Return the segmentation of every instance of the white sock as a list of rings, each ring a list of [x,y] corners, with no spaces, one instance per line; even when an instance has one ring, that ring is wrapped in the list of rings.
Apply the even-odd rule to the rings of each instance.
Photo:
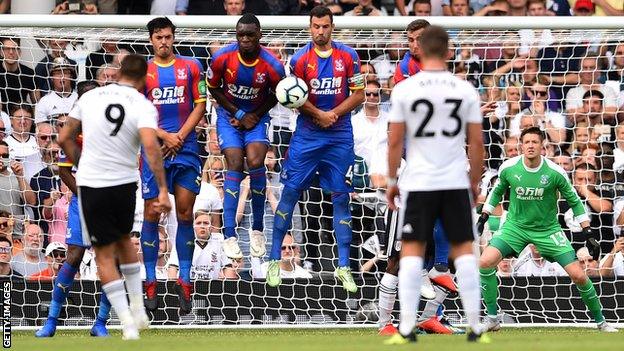
[[[395,304],[398,282],[398,277],[389,273],[384,273],[381,279],[379,289],[379,326],[383,327],[391,321],[393,309]]]
[[[143,308],[144,304],[143,299],[142,282],[140,274],[140,269],[141,265],[138,261],[134,263],[124,264],[120,264],[120,269],[125,279],[126,287],[128,292],[130,303],[130,308],[133,310],[138,310]]]
[[[423,321],[435,316],[437,312],[439,307],[444,301],[447,298],[448,294],[445,290],[434,284],[432,284],[434,290],[436,294],[435,298],[432,300],[428,300],[420,317],[420,320]]]
[[[399,330],[402,335],[406,336],[411,333],[416,325],[416,321],[420,298],[420,292],[422,275],[421,270],[423,265],[423,261],[422,257],[414,256],[407,256],[400,259],[399,280],[399,288],[400,310],[401,312]]]
[[[127,319],[127,316],[130,316],[130,312],[126,295],[126,291],[124,286],[124,282],[121,278],[110,282],[106,284],[102,285],[102,289],[106,294],[112,306],[122,322]]]
[[[481,334],[481,330],[479,322],[479,318],[481,305],[481,290],[477,260],[477,258],[472,254],[465,254],[455,259],[454,264],[455,262],[458,289],[470,329],[477,334]]]

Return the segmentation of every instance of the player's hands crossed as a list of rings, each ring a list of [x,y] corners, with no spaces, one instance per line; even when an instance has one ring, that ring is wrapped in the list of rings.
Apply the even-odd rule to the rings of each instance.
[[[322,112],[318,113],[314,120],[314,121],[319,127],[323,128],[327,128],[334,124],[338,119],[338,115],[335,112],[331,111],[320,111]]]
[[[239,122],[241,126],[245,129],[250,130],[254,128],[256,126],[260,119],[255,113],[251,112],[246,112]]]
[[[171,209],[172,206],[170,202],[169,197],[168,191],[164,190],[165,191],[161,190],[158,196],[157,201],[152,204],[153,208],[156,212],[163,213],[168,213]]]
[[[164,133],[162,136],[163,145],[162,147],[163,157],[166,158],[171,156],[172,157],[176,155],[183,145],[184,139],[177,133]]]

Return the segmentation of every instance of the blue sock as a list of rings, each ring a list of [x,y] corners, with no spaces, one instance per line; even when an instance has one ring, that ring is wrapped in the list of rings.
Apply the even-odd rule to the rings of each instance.
[[[240,184],[243,178],[243,174],[241,172],[233,171],[227,171],[225,176],[224,185],[223,217],[224,221],[224,235],[225,239],[236,236],[236,214],[240,193]]]
[[[436,316],[441,317],[443,316],[444,309],[444,305],[442,304],[441,303],[438,307],[437,311],[436,312]]]
[[[272,260],[281,260],[281,245],[286,234],[290,227],[294,208],[298,201],[300,194],[298,191],[287,186],[284,186],[279,204],[278,204],[274,218],[274,224],[272,234],[272,244],[269,259]]]
[[[434,238],[435,250],[434,265],[442,264],[448,267],[449,243],[444,229],[439,218],[435,223],[434,232]]]
[[[193,224],[191,221],[185,221],[178,218],[178,223],[176,239],[176,246],[179,262],[179,278],[187,283],[191,283],[190,273],[194,248],[195,246]]]
[[[101,323],[105,325],[109,317],[110,312],[111,308],[111,304],[106,295],[104,291],[102,291],[96,323]]]
[[[76,274],[78,270],[78,267],[72,267],[69,263],[65,262],[60,269],[57,277],[54,282],[54,286],[52,294],[52,300],[50,304],[48,318],[58,319],[62,308],[65,303],[67,295],[71,288]]]
[[[253,220],[252,229],[254,230],[263,231],[264,227],[263,221],[264,219],[264,213],[266,197],[266,168],[264,166],[249,170],[250,178],[250,184],[252,199],[252,206]]]
[[[146,273],[146,282],[151,282],[156,281],[156,267],[158,256],[159,243],[158,228],[158,222],[152,222],[144,219],[141,234],[141,245],[143,256]]]
[[[352,220],[349,204],[350,198],[348,193],[332,193],[333,215],[333,222],[336,239],[338,246],[338,257],[339,259],[338,263],[339,267],[350,267],[349,260],[352,235],[352,226],[351,228]]]

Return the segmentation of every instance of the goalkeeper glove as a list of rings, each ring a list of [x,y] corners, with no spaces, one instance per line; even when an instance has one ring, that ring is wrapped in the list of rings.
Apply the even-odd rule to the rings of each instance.
[[[585,236],[586,246],[591,256],[595,259],[597,259],[600,252],[600,245],[595,238],[593,233],[590,227],[589,226],[582,229],[583,235]]]
[[[482,212],[477,222],[477,230],[480,237],[483,233],[485,224],[489,218],[489,214],[485,212]]]

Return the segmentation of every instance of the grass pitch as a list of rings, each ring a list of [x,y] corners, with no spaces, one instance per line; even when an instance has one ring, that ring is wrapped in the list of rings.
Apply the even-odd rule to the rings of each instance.
[[[376,335],[376,329],[233,329],[205,330],[193,329],[187,330],[155,329],[142,332],[140,341],[122,341],[119,329],[111,331],[113,337],[100,339],[89,337],[88,330],[76,331],[57,331],[55,337],[50,339],[36,339],[33,331],[13,332],[11,349],[33,351],[79,351],[83,350],[106,351],[128,350],[137,351],[237,351],[241,350],[262,351],[277,351],[281,350],[296,351],[322,351],[347,350],[360,351],[407,350],[456,351],[473,350],[536,351],[540,350],[555,351],[590,350],[595,351],[624,350],[624,332],[609,334],[590,329],[568,328],[525,328],[521,329],[507,328],[499,332],[491,333],[492,344],[468,344],[464,335],[443,336],[439,335],[419,335],[418,343],[400,346],[389,346],[383,345],[384,338]]]

